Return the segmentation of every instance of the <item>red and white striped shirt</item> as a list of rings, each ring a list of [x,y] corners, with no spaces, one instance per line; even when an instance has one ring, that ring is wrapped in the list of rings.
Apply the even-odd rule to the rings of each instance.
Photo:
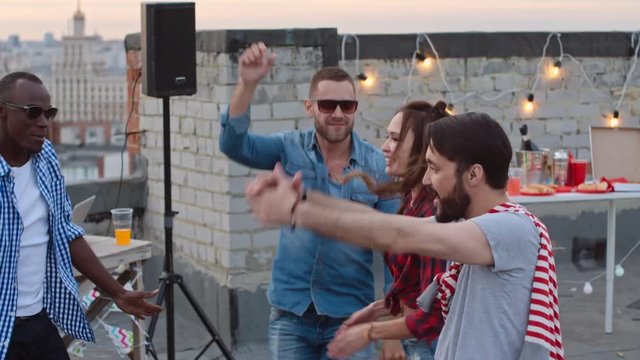
[[[489,213],[511,212],[523,215],[532,220],[540,238],[540,247],[537,258],[531,293],[527,326],[525,334],[525,348],[527,342],[537,344],[550,350],[548,359],[563,360],[564,356],[559,314],[558,289],[555,263],[552,246],[546,226],[523,206],[511,203],[505,203],[492,208]],[[449,312],[452,296],[454,295],[459,274],[463,264],[453,262],[449,267],[448,271],[435,276],[434,281],[438,286],[436,298],[440,301],[443,315],[445,320]],[[524,360],[530,360],[525,357],[520,358]]]

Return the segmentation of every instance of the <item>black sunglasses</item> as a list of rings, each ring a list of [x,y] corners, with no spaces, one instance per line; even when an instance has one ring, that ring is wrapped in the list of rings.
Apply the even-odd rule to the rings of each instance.
[[[319,111],[326,114],[332,114],[336,109],[339,106],[341,110],[344,114],[353,114],[357,109],[359,103],[355,100],[330,100],[327,99],[323,100],[312,100],[317,102]]]
[[[27,118],[31,120],[35,120],[39,118],[44,113],[45,118],[49,120],[54,119],[58,111],[58,109],[54,107],[50,107],[46,108],[40,106],[32,105],[21,105],[15,104],[8,102],[2,102],[0,104],[13,107],[15,108],[24,110],[27,114]]]

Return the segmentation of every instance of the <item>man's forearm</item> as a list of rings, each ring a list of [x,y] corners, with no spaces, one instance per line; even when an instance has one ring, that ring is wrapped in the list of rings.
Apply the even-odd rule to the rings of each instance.
[[[484,234],[477,225],[470,221],[443,224],[430,222],[422,218],[399,215],[392,215],[379,212],[350,212],[330,211],[312,203],[302,202],[296,207],[295,216],[296,225],[307,228],[327,237],[347,242],[364,248],[402,253],[411,253],[468,264],[479,265],[493,265],[493,256],[489,244]]]
[[[71,242],[69,246],[73,265],[79,271],[108,295],[114,298],[122,294],[125,290],[112,276],[104,267],[98,258],[83,237],[79,237]]]
[[[251,103],[257,84],[245,84],[244,82],[240,81],[236,86],[233,92],[229,107],[229,118],[237,117],[247,112]]]
[[[408,235],[415,226],[416,218],[384,214],[376,211],[366,212],[352,212],[328,211],[324,208],[313,203],[301,202],[296,209],[296,221],[298,226],[308,228],[325,236],[342,240],[365,248],[389,251],[406,252],[412,242]],[[427,253],[423,248],[420,253]]]

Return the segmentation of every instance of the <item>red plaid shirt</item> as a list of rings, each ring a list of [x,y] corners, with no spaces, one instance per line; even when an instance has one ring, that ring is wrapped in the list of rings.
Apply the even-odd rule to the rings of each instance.
[[[401,302],[413,309],[418,309],[404,318],[408,328],[415,338],[422,339],[430,343],[439,336],[444,324],[438,301],[434,303],[430,312],[426,313],[417,307],[416,299],[432,281],[435,275],[446,270],[446,261],[413,254],[402,254],[385,252],[384,257],[385,263],[389,269],[394,279],[393,283],[385,299],[385,304],[392,314],[396,315],[401,312]],[[413,201],[411,191],[404,196],[402,207],[398,213],[408,216],[419,217],[428,217],[433,215],[434,211],[433,203],[434,197],[424,187]]]

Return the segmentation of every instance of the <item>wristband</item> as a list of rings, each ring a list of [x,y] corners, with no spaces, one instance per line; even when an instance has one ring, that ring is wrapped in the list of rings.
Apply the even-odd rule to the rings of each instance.
[[[372,337],[373,326],[373,322],[368,324],[370,325],[364,330],[363,334],[365,339],[369,342],[373,342],[374,340]]]
[[[297,196],[291,208],[290,214],[291,213],[290,227],[294,230],[296,226],[296,222],[295,211],[299,203],[302,202],[306,201],[307,197],[307,193],[306,189],[302,191],[302,195],[298,198]]]

